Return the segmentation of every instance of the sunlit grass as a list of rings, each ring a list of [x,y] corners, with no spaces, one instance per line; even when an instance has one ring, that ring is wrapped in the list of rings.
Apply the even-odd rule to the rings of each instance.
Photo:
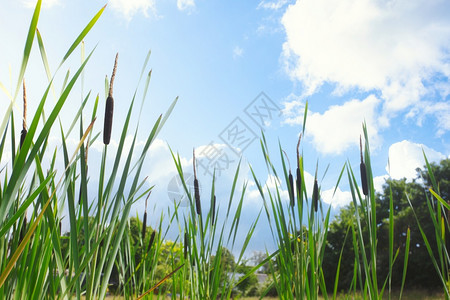
[[[258,299],[262,297],[242,297],[236,287],[264,264],[269,264],[269,283],[258,291],[264,299],[450,299],[448,289],[450,261],[446,243],[449,224],[446,213],[450,206],[440,195],[440,187],[425,156],[426,163],[432,186],[426,194],[427,206],[435,231],[438,254],[434,254],[417,218],[423,239],[442,284],[442,291],[432,294],[419,290],[403,290],[407,276],[410,232],[405,236],[405,260],[397,261],[400,250],[394,249],[394,198],[390,195],[388,225],[389,273],[379,281],[376,201],[367,128],[363,123],[359,174],[347,161],[336,181],[336,190],[342,180],[348,179],[355,215],[347,227],[348,237],[353,246],[354,269],[352,282],[345,292],[338,291],[342,252],[337,267],[334,285],[327,286],[324,276],[325,249],[329,228],[331,207],[325,210],[321,200],[320,178],[327,173],[317,162],[313,186],[306,186],[303,163],[309,158],[303,156],[298,140],[295,159],[287,157],[282,145],[278,145],[279,166],[275,164],[263,133],[261,141],[261,159],[265,164],[273,185],[269,188],[250,165],[251,176],[238,186],[242,177],[241,164],[237,167],[223,206],[216,199],[216,176],[205,187],[210,196],[200,198],[194,154],[193,160],[194,190],[190,190],[185,180],[180,155],[170,152],[190,205],[185,212],[174,202],[172,211],[152,217],[157,228],[148,228],[136,218],[130,219],[131,207],[139,200],[150,197],[153,187],[146,187],[145,172],[143,164],[152,144],[177,102],[177,97],[165,113],[155,120],[152,128],[148,131],[141,152],[135,150],[141,112],[135,113],[136,97],[142,79],[145,87],[141,102],[145,101],[151,73],[147,69],[150,52],[145,59],[136,90],[130,96],[126,119],[118,124],[114,118],[112,96],[114,72],[120,72],[120,62],[116,61],[111,81],[105,83],[105,97],[93,96],[90,92],[84,95],[78,111],[74,113],[70,128],[65,130],[60,114],[88,66],[94,48],[86,57],[83,40],[98,21],[105,8],[101,7],[70,45],[57,70],[50,74],[44,40],[37,28],[42,1],[37,1],[24,48],[22,63],[15,89],[10,92],[0,85],[10,101],[0,125],[0,160],[10,153],[11,158],[0,171],[0,299],[135,299],[141,296],[150,299]],[[34,112],[23,113],[23,120],[17,121],[17,114],[14,110],[21,86],[25,90],[24,76],[31,54],[32,45],[36,42],[49,82]],[[277,246],[277,250],[267,254],[267,258],[237,280],[236,273],[260,220],[261,213],[271,227],[269,237]],[[263,207],[255,220],[246,220],[250,226],[241,243],[235,243],[242,224],[241,217],[249,180],[255,181]],[[64,77],[60,94],[50,112],[44,109],[48,95],[54,90],[55,78]],[[91,163],[88,158],[89,149],[104,132],[102,159]],[[64,62],[78,50],[82,53],[80,62],[73,74],[60,72]],[[391,285],[393,264],[403,264],[403,274],[400,290],[394,290]],[[56,149],[49,148],[49,137],[56,132],[61,142]],[[167,239],[169,226],[178,226],[179,234],[172,242]],[[111,132],[120,133],[116,151],[109,145]],[[229,253],[238,253],[235,265],[225,265]],[[76,135],[77,142],[75,149],[69,150],[68,139]],[[105,124],[103,129],[97,123],[104,113],[102,103],[106,105]],[[124,151],[126,137],[133,137],[128,152]],[[63,221],[68,223],[69,231],[63,234],[60,227]],[[93,177],[99,182],[93,191],[88,183]],[[278,298],[264,297],[271,289],[276,291]],[[56,160],[64,161],[63,171],[58,169]],[[302,134],[304,136],[307,114],[306,104]],[[87,112],[87,103],[92,103],[92,110]],[[45,160],[51,161],[48,167],[41,164]],[[118,278],[111,284],[112,273]],[[106,158],[112,152],[112,161]],[[237,250],[235,244],[243,245]]]

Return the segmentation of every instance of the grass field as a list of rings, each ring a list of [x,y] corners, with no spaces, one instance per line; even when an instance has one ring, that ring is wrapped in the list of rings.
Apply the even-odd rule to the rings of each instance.
[[[339,271],[334,284],[325,283],[324,274],[331,208],[323,209],[320,199],[320,176],[317,165],[313,187],[305,187],[305,173],[302,162],[310,158],[301,156],[299,137],[293,173],[286,153],[280,145],[277,159],[270,155],[264,133],[260,142],[263,160],[274,183],[269,187],[251,168],[243,186],[237,186],[242,176],[239,164],[230,185],[227,206],[216,205],[216,177],[201,187],[211,195],[200,199],[199,185],[196,175],[195,149],[193,155],[194,188],[190,189],[185,181],[182,160],[178,154],[171,152],[179,176],[190,205],[185,211],[178,210],[180,203],[175,203],[166,215],[156,216],[155,229],[146,225],[147,206],[142,220],[130,217],[131,206],[138,201],[149,198],[153,187],[148,185],[143,164],[152,144],[177,102],[177,97],[164,114],[155,119],[152,130],[145,130],[146,139],[139,151],[135,148],[138,134],[141,111],[134,111],[138,86],[130,102],[126,120],[120,124],[113,123],[113,82],[117,64],[116,60],[110,81],[105,83],[105,125],[94,127],[98,114],[100,96],[83,95],[84,101],[73,117],[72,126],[67,129],[61,124],[60,112],[82,75],[94,50],[85,57],[83,40],[105,9],[99,10],[68,49],[60,65],[80,47],[83,61],[74,73],[50,74],[44,43],[37,28],[41,4],[38,0],[26,42],[21,71],[13,97],[0,126],[0,158],[8,153],[12,157],[1,171],[0,195],[0,299],[135,299],[141,294],[143,298],[157,287],[163,296],[171,292],[183,299],[230,299],[240,285],[263,265],[269,265],[270,288],[274,287],[281,299],[398,299],[403,291],[402,299],[450,299],[448,288],[450,263],[445,240],[450,221],[444,217],[450,206],[439,194],[439,187],[429,170],[434,185],[426,199],[433,222],[439,256],[430,255],[430,263],[435,265],[440,277],[441,289],[435,293],[419,290],[403,290],[407,271],[410,239],[409,230],[405,234],[403,269],[400,291],[389,294],[390,284],[386,285],[379,281],[377,203],[371,164],[368,131],[364,123],[362,128],[360,172],[354,172],[351,165],[345,164],[337,181],[348,179],[355,212],[347,230],[355,253],[350,254],[354,263],[352,286],[358,293],[346,295],[338,292]],[[50,82],[37,108],[27,124],[24,74],[35,39]],[[245,260],[244,255],[260,218],[267,218],[277,249],[237,280],[238,268]],[[240,220],[249,180],[255,183],[264,207],[250,226],[241,233]],[[389,271],[383,282],[391,282],[396,254],[394,247],[394,200],[391,194],[388,222],[388,254]],[[65,79],[56,103],[49,112],[44,112],[47,96],[54,88],[52,77],[61,76]],[[103,133],[101,161],[88,161],[88,150]],[[22,131],[17,130],[16,98],[22,88],[24,92],[23,118],[19,118]],[[150,52],[144,62],[141,75],[145,88],[141,99],[144,103],[151,74],[147,69]],[[112,127],[122,131],[116,149],[109,146]],[[170,226],[176,227],[180,232],[174,242],[165,237]],[[55,133],[61,140],[56,149],[48,148],[48,141]],[[77,138],[76,148],[68,151],[68,136]],[[61,233],[63,219],[69,223],[69,233]],[[300,137],[304,136],[308,104],[306,103],[303,127]],[[241,238],[244,242],[240,249],[234,249],[235,241]],[[118,296],[107,296],[113,285]],[[283,189],[288,191],[289,200],[281,196]],[[432,248],[426,236],[422,234],[427,248]],[[99,182],[93,191],[89,181]],[[63,164],[63,171],[55,165],[58,160]],[[127,137],[132,137],[132,145],[126,145]],[[42,165],[42,161],[51,161],[50,166]],[[237,253],[236,260],[228,248]],[[341,266],[342,251],[337,267]],[[16,141],[19,131],[22,139]],[[320,294],[331,293],[328,298]],[[226,263],[232,255],[232,263]],[[255,294],[241,291],[245,295]]]

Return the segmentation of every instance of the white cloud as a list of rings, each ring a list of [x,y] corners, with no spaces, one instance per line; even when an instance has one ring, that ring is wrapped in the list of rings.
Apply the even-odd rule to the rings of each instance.
[[[233,58],[235,59],[239,57],[242,57],[244,52],[243,48],[239,47],[240,46],[235,46],[233,50]]]
[[[385,101],[384,110],[387,115],[403,110],[419,102],[424,96],[437,90],[442,91],[449,90],[450,84],[445,80],[439,87],[429,84],[437,74],[448,78],[450,71],[450,20],[448,16],[450,12],[449,2],[444,0],[382,0],[378,1],[362,0],[299,0],[294,4],[289,6],[281,20],[286,32],[286,41],[283,46],[283,56],[287,71],[293,78],[302,82],[306,89],[306,94],[312,94],[325,82],[336,84],[336,88],[342,91],[355,88],[367,91],[377,90]]]
[[[200,146],[195,149],[196,159],[197,174],[202,175],[213,175],[214,171],[217,177],[221,177],[223,174],[229,178],[233,178],[239,160],[234,153],[232,148],[225,144],[220,144],[211,142],[210,144]]]
[[[374,186],[375,191],[381,193],[383,190],[383,185],[384,185],[386,181],[389,177],[388,175],[385,175],[381,176],[377,176],[373,178]]]
[[[312,136],[314,145],[318,152],[329,154],[340,154],[353,145],[359,145],[359,138],[362,133],[362,122],[366,122],[373,148],[376,148],[380,143],[380,137],[378,133],[379,124],[377,120],[377,115],[376,110],[381,101],[372,94],[362,101],[356,99],[349,101],[341,105],[330,106],[323,114],[311,112],[308,113],[306,134]],[[303,116],[304,108],[300,102],[290,101],[286,104],[284,113],[287,116],[286,123],[291,124],[303,124]]]
[[[264,1],[264,0],[259,3],[257,8],[260,9],[260,8],[272,10],[278,10],[283,7],[288,3],[288,0],[269,1]]]
[[[150,11],[156,14],[156,6],[155,8],[156,0],[110,0],[109,4],[113,10],[114,10],[119,14],[123,15],[126,20],[130,21],[134,15],[140,12],[146,17],[149,16],[148,12]]]
[[[417,125],[422,126],[426,116],[429,115],[435,115],[436,117],[434,118],[436,123],[435,125],[437,129],[435,135],[438,137],[442,136],[445,132],[450,130],[450,102],[440,102],[434,103],[427,101],[423,101],[409,112],[407,115],[407,118],[414,119],[416,120]]]
[[[348,191],[341,191],[339,187],[338,187],[334,193],[334,188],[327,190],[321,192],[321,197],[323,201],[324,202],[332,206],[333,208],[342,207],[348,204],[352,201],[352,197],[350,192]]]
[[[389,175],[394,179],[399,179],[406,178],[411,180],[417,177],[416,168],[422,168],[425,164],[422,149],[425,153],[429,161],[438,161],[445,158],[443,154],[432,149],[422,144],[418,144],[405,140],[391,145],[389,149],[389,164],[385,167]]]
[[[187,10],[191,10],[195,8],[195,1],[193,0],[177,0],[177,8],[182,11]]]
[[[277,194],[277,188],[280,195],[282,201],[287,202],[289,201],[289,193],[287,189],[283,189],[281,180],[277,177],[272,174],[269,174],[262,188],[267,201],[270,201],[269,196],[268,198],[267,190],[269,190],[273,196]],[[253,205],[258,204],[262,205],[263,204],[260,192],[256,187],[256,184],[251,180],[249,187],[252,187],[246,192],[246,197],[249,201],[248,204]]]
[[[42,7],[45,8],[50,8],[55,6],[60,5],[60,0],[43,0],[42,3]],[[38,1],[32,0],[24,0],[22,1],[25,7],[29,8],[33,8],[36,6],[36,2]]]

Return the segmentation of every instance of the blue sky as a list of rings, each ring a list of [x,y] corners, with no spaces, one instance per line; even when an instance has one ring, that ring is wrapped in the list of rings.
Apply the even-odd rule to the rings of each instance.
[[[249,190],[244,209],[244,220],[252,221],[261,204],[247,166],[251,163],[261,181],[270,184],[259,145],[262,129],[270,145],[275,162],[279,163],[278,140],[294,164],[297,139],[302,129],[304,107],[307,100],[309,107],[306,129],[301,148],[305,158],[305,170],[314,175],[316,162],[320,179],[330,164],[322,183],[322,199],[336,210],[350,201],[348,187],[344,181],[333,198],[332,192],[343,164],[348,160],[357,170],[361,124],[365,119],[369,130],[374,176],[379,187],[387,176],[415,178],[415,168],[423,166],[422,148],[431,160],[436,161],[449,156],[450,104],[450,3],[445,0],[371,0],[229,1],[180,0],[175,1],[143,0],[111,0],[102,16],[85,41],[87,54],[97,46],[86,71],[83,94],[92,89],[93,95],[100,94],[100,110],[104,107],[104,78],[111,73],[115,53],[119,51],[119,63],[114,92],[116,103],[114,121],[116,125],[123,121],[137,82],[147,51],[152,50],[149,66],[152,70],[152,77],[141,120],[141,142],[159,114],[164,112],[177,95],[180,99],[173,113],[153,146],[146,164],[149,185],[156,185],[153,197],[158,211],[169,205],[168,183],[176,174],[167,146],[180,153],[187,172],[192,172],[192,149],[196,147],[199,160],[207,161],[207,153],[220,152],[231,162],[219,175],[218,199],[226,199],[236,163],[242,154],[244,167],[240,182],[249,181]],[[67,48],[89,20],[107,2],[93,1],[44,0],[38,27],[44,40],[52,73],[56,69]],[[35,2],[25,1],[4,1],[0,6],[0,82],[8,88],[15,87],[26,35]],[[35,44],[26,77],[29,95],[39,99],[47,84],[38,49]],[[55,86],[60,86],[67,69],[75,70],[80,58],[78,52],[59,72]],[[68,120],[81,99],[81,86],[62,113]],[[266,241],[263,224],[255,236],[254,249],[261,249]],[[262,113],[272,112],[261,127],[251,110],[258,106]],[[210,178],[205,168],[201,178],[204,188],[208,190]],[[233,141],[229,134],[244,129],[246,136]],[[94,147],[90,159],[94,162],[101,152],[101,144]],[[120,135],[118,127],[113,133],[112,148]],[[1,107],[8,104],[8,98],[0,92]],[[136,211],[142,215],[143,203],[137,202]],[[57,147],[59,138],[55,135],[53,142]],[[312,189],[312,175],[308,179]],[[21,114],[20,106],[14,112]]]

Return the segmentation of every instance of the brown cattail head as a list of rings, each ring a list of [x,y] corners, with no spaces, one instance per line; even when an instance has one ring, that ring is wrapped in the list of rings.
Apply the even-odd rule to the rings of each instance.
[[[188,231],[185,231],[184,240],[184,259],[188,258],[187,257],[189,245],[189,236],[187,232]]]
[[[199,184],[198,180],[196,176],[196,172],[195,157],[195,148],[193,151],[193,161],[194,179],[194,193],[196,205],[196,211],[198,215],[201,215],[201,208],[200,197]]]
[[[26,137],[27,133],[26,117],[27,113],[27,99],[26,95],[25,78],[23,81],[23,122],[22,129],[20,137],[20,148],[22,148],[23,143]]]
[[[366,167],[363,158],[362,145],[362,141],[360,136],[360,154],[361,158],[360,169],[361,181],[363,192],[363,193],[366,197],[368,194],[368,185]]]
[[[155,237],[156,233],[156,232],[154,229],[151,235],[147,249],[147,254],[150,251],[154,242]]]
[[[82,188],[80,183],[79,196],[78,206],[79,205],[83,204],[82,203]]]
[[[291,172],[289,169],[289,189],[290,203],[292,207],[295,205],[295,199],[293,177]]]
[[[298,202],[300,202],[301,193],[302,179],[300,169],[301,168],[297,167],[296,174],[296,184],[298,196],[299,198],[298,197]]]
[[[366,167],[364,162],[363,162],[361,163],[360,164],[360,168],[361,180],[363,193],[366,197],[368,194],[368,187],[367,176]]]
[[[196,177],[194,180],[194,187],[195,197],[196,207],[196,211],[198,215],[201,215],[201,209],[200,196],[199,187],[199,183]]]
[[[142,233],[142,241],[146,240],[145,239],[147,224],[147,213],[145,210],[143,218]]]
[[[145,239],[147,224],[147,206],[148,198],[150,197],[151,193],[151,191],[150,191],[145,201],[145,210],[143,218],[142,236],[142,241],[146,240]]]
[[[22,226],[20,232],[20,236],[19,243],[23,240],[26,234],[27,220],[27,218],[25,214]]]
[[[212,206],[211,217],[211,224],[213,225],[215,220],[215,216],[216,200],[216,196],[214,195]]]
[[[363,159],[362,143],[362,138],[360,135],[360,160],[362,164],[364,162]]]
[[[22,146],[26,137],[27,133],[27,129],[22,129],[20,137],[20,148],[22,148]]]
[[[295,205],[294,192],[293,177],[291,171],[290,162],[289,158],[284,150],[282,150],[288,162],[289,167],[289,171],[288,180],[289,181],[288,186],[289,195],[290,201],[290,205],[293,207]]]
[[[110,142],[112,127],[113,116],[114,106],[113,91],[113,87],[117,65],[118,58],[118,54],[116,54],[116,56],[113,71],[111,78],[108,97],[107,97],[105,109],[104,127],[103,134],[103,141],[105,145],[108,145]]]
[[[62,233],[62,222],[60,219],[59,224],[59,234],[61,237]]]
[[[313,204],[315,212],[319,211],[318,210],[318,206],[319,194],[317,178],[315,178],[313,190],[312,199]]]
[[[114,101],[112,97],[108,96],[107,101],[106,99],[105,114],[104,122],[103,141],[106,146],[110,143],[112,127],[113,116],[114,106]]]

